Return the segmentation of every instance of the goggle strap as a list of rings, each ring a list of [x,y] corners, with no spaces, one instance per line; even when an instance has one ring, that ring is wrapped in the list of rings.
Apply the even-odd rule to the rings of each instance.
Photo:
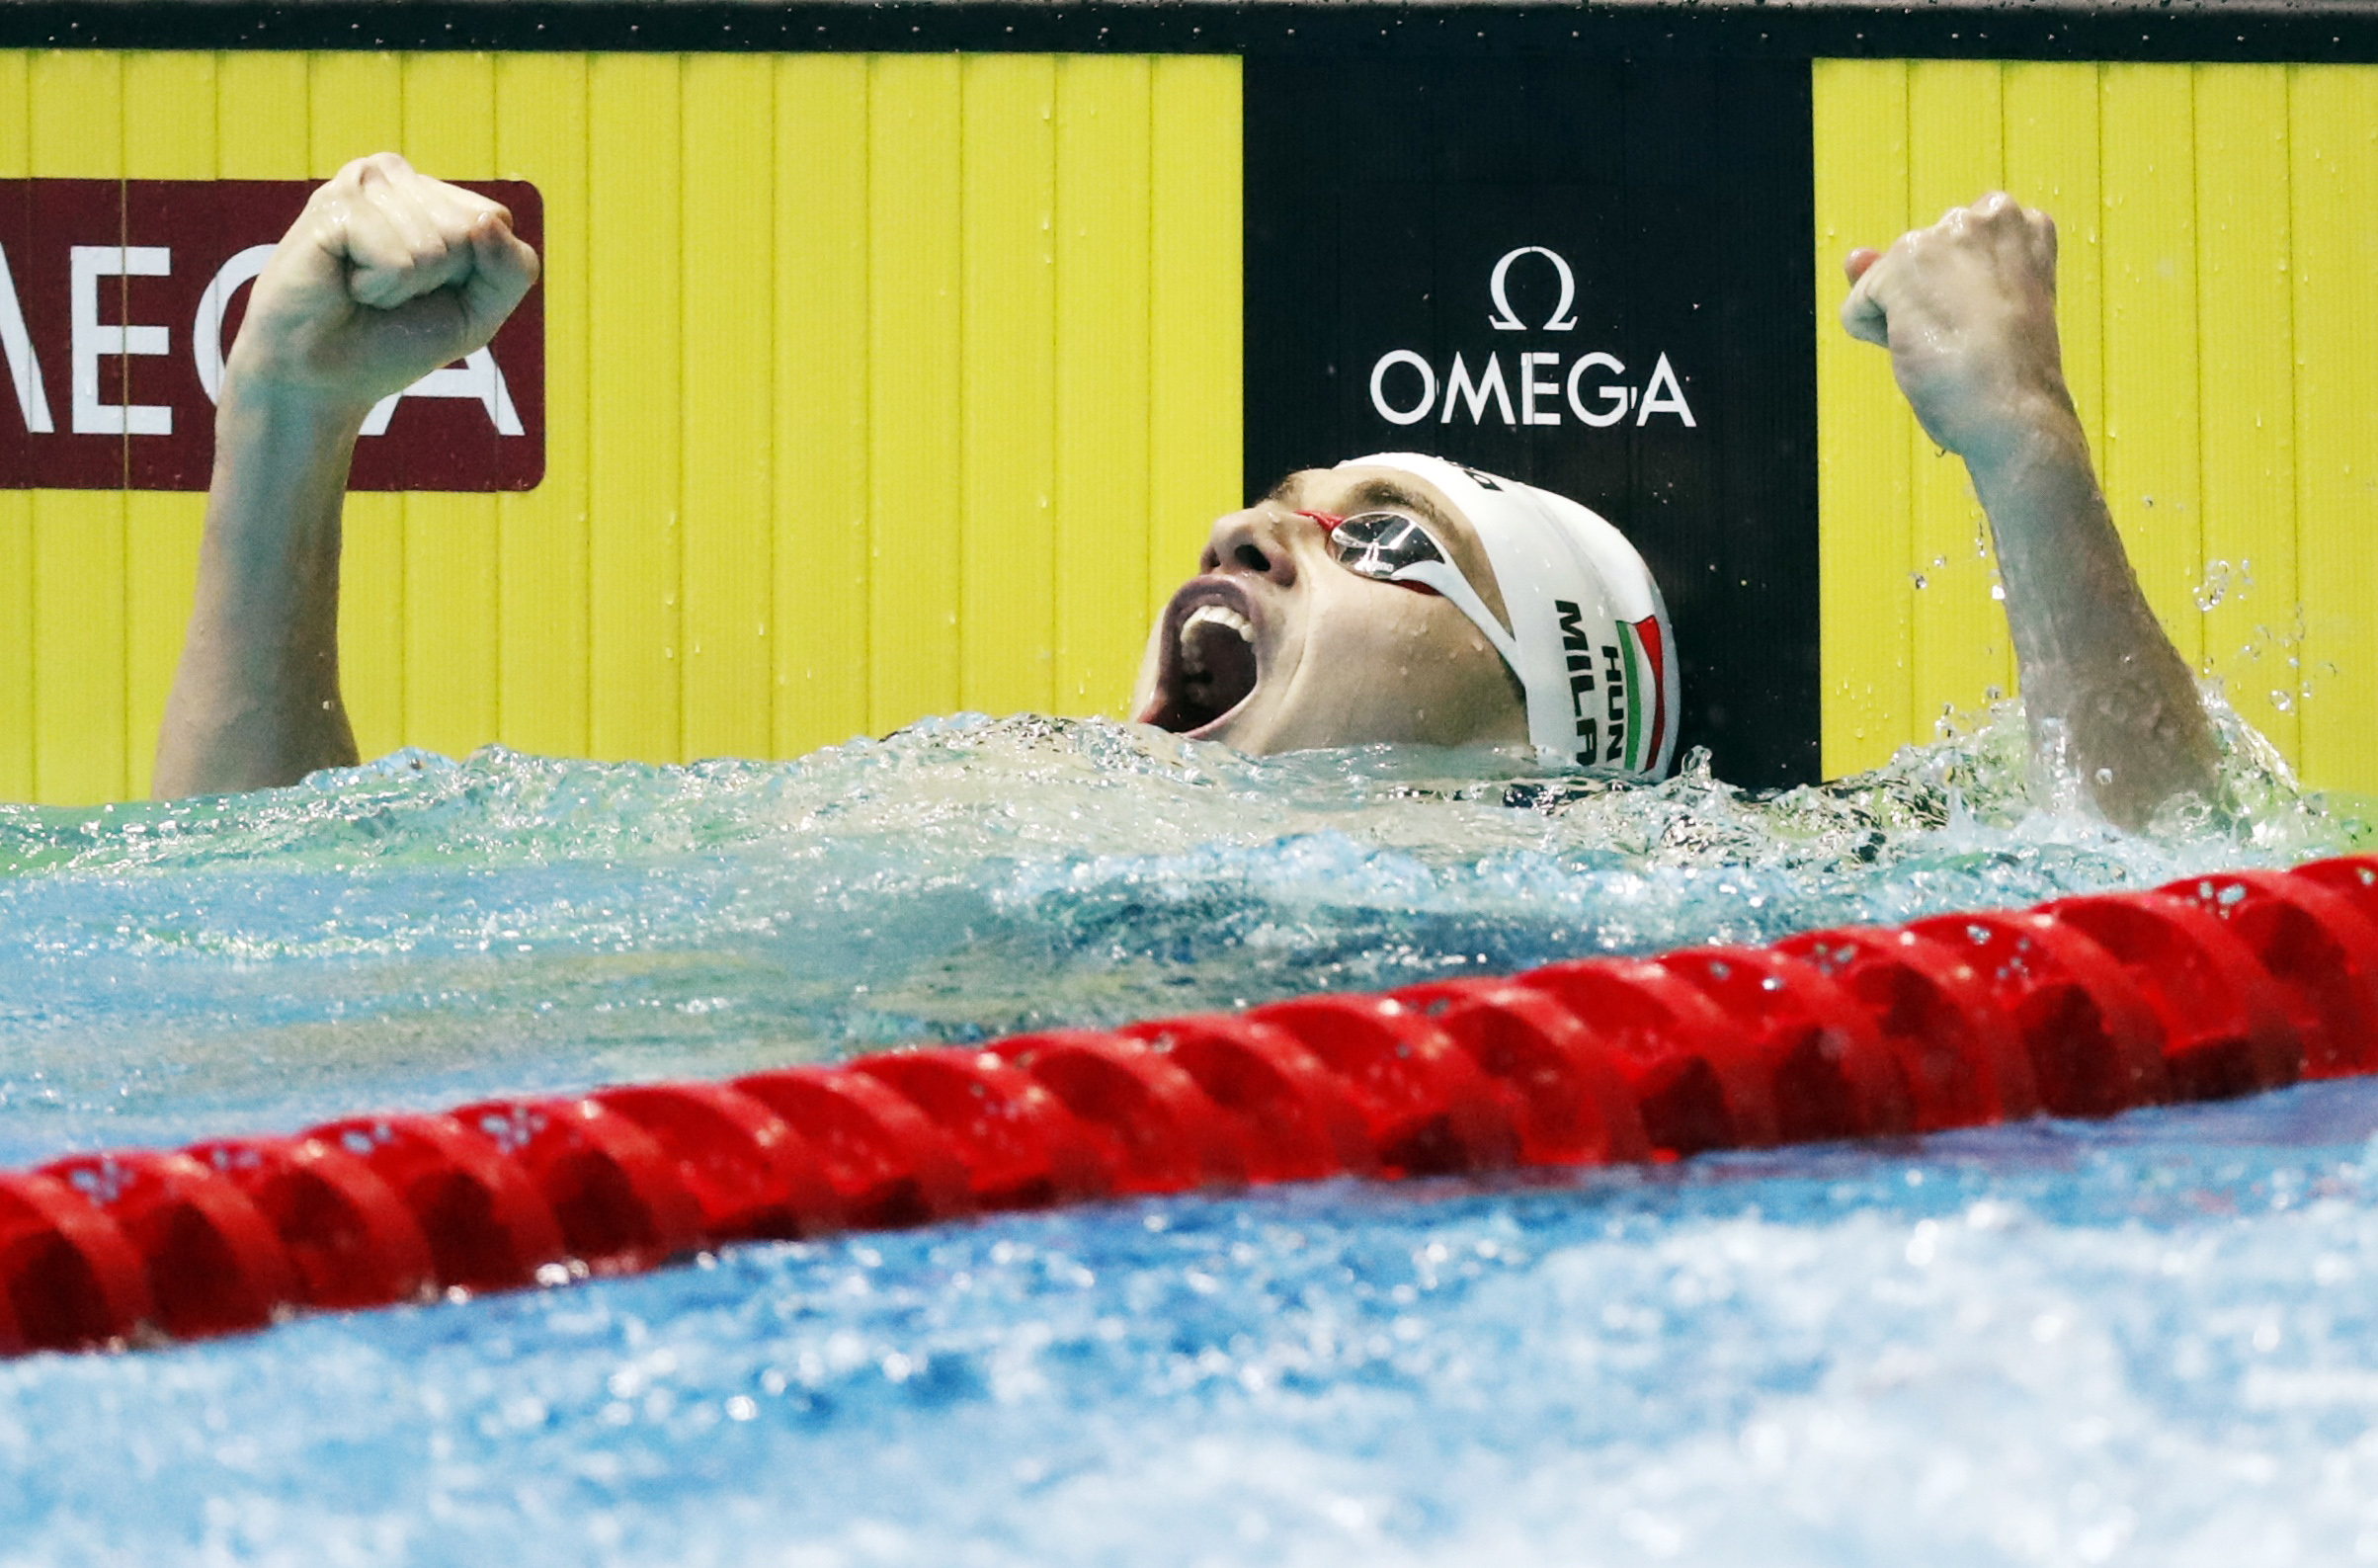
[[[1504,628],[1465,577],[1446,560],[1418,562],[1394,572],[1386,581],[1400,583],[1409,582],[1426,586],[1448,600],[1470,619],[1490,642],[1515,675],[1519,669],[1517,643]]]
[[[1473,622],[1515,674],[1519,670],[1517,642],[1500,623],[1462,573],[1442,556],[1442,544],[1423,526],[1421,531],[1440,553],[1439,560],[1417,562],[1400,569],[1381,580],[1393,583],[1410,583],[1428,588],[1447,599]],[[1306,518],[1331,535],[1347,521],[1344,516],[1313,510],[1299,510],[1295,515]]]

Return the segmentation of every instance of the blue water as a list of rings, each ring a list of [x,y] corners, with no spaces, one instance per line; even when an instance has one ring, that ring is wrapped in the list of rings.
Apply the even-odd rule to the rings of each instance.
[[[0,1363],[0,1563],[1387,1564],[1414,1563],[2340,1563],[2378,1555],[2378,1086],[2334,1083],[2244,1103],[1521,1183],[1338,1184],[747,1249],[644,1279],[288,1324],[256,1336],[157,1353]],[[2005,714],[1849,784],[1752,801],[1693,772],[1651,791],[1537,778],[1491,754],[1341,753],[1265,761],[1106,725],[955,720],[786,765],[656,770],[482,754],[459,765],[413,755],[246,800],[82,813],[0,807],[0,1160],[299,1124],[352,1110],[814,1058],[924,1036],[958,1039],[1703,940],[1744,940],[2339,852],[2364,832],[2338,804],[2305,797],[2233,726],[2229,800],[2134,837],[2029,803],[2016,719]]]

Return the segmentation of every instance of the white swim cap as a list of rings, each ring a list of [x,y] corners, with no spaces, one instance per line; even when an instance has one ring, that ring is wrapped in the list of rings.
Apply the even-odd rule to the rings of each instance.
[[[1641,556],[1611,524],[1569,498],[1424,454],[1392,453],[1354,458],[1341,465],[1397,468],[1426,480],[1457,507],[1480,538],[1513,624],[1507,630],[1474,591],[1445,593],[1498,650],[1525,692],[1529,737],[1535,747],[1587,766],[1611,768],[1650,779],[1664,776],[1672,762],[1680,713],[1678,663],[1673,633],[1660,592]]]

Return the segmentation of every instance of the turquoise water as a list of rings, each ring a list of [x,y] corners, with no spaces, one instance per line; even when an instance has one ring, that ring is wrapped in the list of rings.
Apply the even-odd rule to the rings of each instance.
[[[1339,1184],[739,1250],[658,1277],[337,1318],[163,1353],[0,1363],[0,1562],[1366,1563],[2337,1562],[2378,1552],[2378,1357],[2366,1282],[2378,1269],[2378,1087],[2331,1083],[2245,1103],[1522,1183]],[[2228,800],[2134,837],[2029,804],[2016,716],[2006,713],[1848,784],[1752,801],[1692,771],[1653,790],[1543,777],[1494,754],[1351,752],[1260,761],[1116,725],[955,719],[781,765],[653,770],[485,753],[458,764],[413,755],[236,801],[81,812],[0,807],[0,1160],[296,1125],[336,1113],[671,1074],[715,1075],[921,1038],[964,1039],[1706,940],[1745,940],[2340,852],[2360,825],[2306,797],[2233,725]]]

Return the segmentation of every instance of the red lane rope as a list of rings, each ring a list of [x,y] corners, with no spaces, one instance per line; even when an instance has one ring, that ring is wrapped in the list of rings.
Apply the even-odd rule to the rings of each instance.
[[[2142,1105],[2243,1096],[2300,1080],[2378,1072],[2378,858],[2351,857],[2295,868],[2191,877],[2158,890],[2063,898],[2028,912],[1937,916],[1905,926],[1807,933],[1764,948],[1694,948],[1655,957],[1569,960],[1508,978],[1439,980],[1385,995],[1317,995],[1244,1012],[881,1054],[711,1083],[647,1084],[418,1114],[347,1117],[293,1137],[213,1139],[183,1150],[79,1154],[0,1178],[0,1353],[123,1347],[243,1331],[306,1309],[338,1310],[650,1270],[725,1242],[930,1223],[989,1211],[1354,1174],[1383,1177],[1676,1159],[1705,1150],[1941,1130],[2039,1115],[2101,1116]]]

